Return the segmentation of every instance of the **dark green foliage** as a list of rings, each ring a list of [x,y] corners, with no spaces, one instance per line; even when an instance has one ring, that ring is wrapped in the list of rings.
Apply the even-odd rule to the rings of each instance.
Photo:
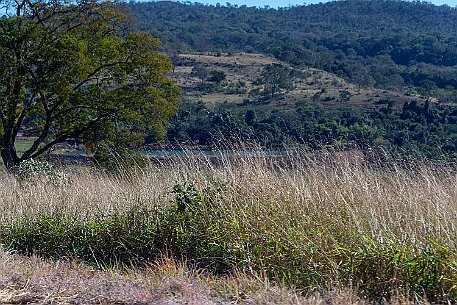
[[[263,92],[266,98],[273,98],[276,94],[280,92],[280,89],[290,89],[292,88],[291,84],[292,80],[291,70],[278,64],[272,64],[265,67],[256,83],[263,86]]]
[[[363,86],[373,86],[391,89],[406,89],[412,86],[422,93],[437,97],[444,101],[455,101],[457,90],[457,50],[456,46],[457,10],[446,6],[437,6],[424,2],[350,0],[284,8],[278,10],[241,6],[212,6],[199,4],[170,2],[131,3],[128,7],[138,18],[138,28],[159,36],[171,53],[175,50],[182,52],[197,51],[230,52],[258,52],[268,54],[293,65],[314,67],[335,73]]]
[[[245,123],[250,126],[253,126],[256,122],[256,112],[252,109],[250,109],[246,111],[245,118]]]
[[[393,108],[395,101],[387,100],[381,108],[365,113],[356,109],[343,107],[335,110],[326,110],[317,104],[297,104],[295,110],[273,111],[259,115],[252,109],[237,114],[236,108],[230,111],[222,107],[209,110],[201,103],[184,103],[181,111],[172,119],[168,137],[169,142],[178,142],[190,144],[215,145],[224,141],[235,143],[244,142],[255,142],[267,148],[280,148],[290,144],[299,144],[311,149],[329,148],[336,149],[359,148],[363,150],[379,147],[406,155],[414,155],[432,158],[456,159],[457,153],[457,108],[429,103],[420,104],[414,101],[405,103],[401,108]]]
[[[209,81],[214,82],[216,82],[218,84],[225,80],[226,78],[226,73],[223,71],[217,70],[213,70],[215,71],[211,71],[210,74]]]
[[[0,0],[0,7],[6,9],[6,18],[0,19],[0,153],[6,168],[10,170],[20,162],[43,155],[56,145],[70,139],[77,139],[85,144],[86,148],[97,154],[104,148],[128,150],[140,146],[146,134],[164,135],[168,119],[176,112],[180,89],[166,76],[173,66],[167,57],[159,52],[160,42],[147,33],[141,32],[129,33],[129,20],[125,14],[117,10],[117,6],[109,2],[85,1],[78,2],[54,1],[15,2]],[[21,155],[16,151],[15,143],[20,133],[34,137],[33,143]]]
[[[252,137],[252,129],[230,111],[226,110],[214,111],[207,109],[203,103],[184,103],[178,113],[171,119],[167,137],[171,143],[177,142],[187,144],[196,144],[208,146],[215,145],[222,143],[233,143],[248,142]]]

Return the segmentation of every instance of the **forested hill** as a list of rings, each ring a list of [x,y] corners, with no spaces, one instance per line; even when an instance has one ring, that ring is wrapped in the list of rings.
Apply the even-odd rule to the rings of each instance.
[[[329,71],[364,86],[372,86],[389,89],[414,90],[422,94],[433,96],[444,102],[455,102],[457,93],[457,10],[446,6],[437,6],[421,2],[348,0],[280,9],[240,7],[235,5],[209,6],[195,3],[161,2],[131,3],[127,6],[138,18],[138,29],[151,32],[160,38],[169,54],[194,51],[237,52],[258,52],[274,56],[281,60],[297,66],[307,66]]]

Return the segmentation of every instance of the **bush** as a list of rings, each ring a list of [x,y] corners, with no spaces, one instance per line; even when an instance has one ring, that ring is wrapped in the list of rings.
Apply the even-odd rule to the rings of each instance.
[[[13,168],[13,171],[18,178],[23,181],[27,181],[32,182],[37,179],[44,181],[49,182],[55,185],[66,185],[69,181],[69,177],[64,171],[56,169],[52,163],[31,158],[23,161]]]

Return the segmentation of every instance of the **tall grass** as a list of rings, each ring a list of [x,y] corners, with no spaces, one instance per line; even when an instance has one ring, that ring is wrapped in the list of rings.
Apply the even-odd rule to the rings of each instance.
[[[297,152],[286,156],[275,158],[244,154],[239,156],[221,156],[216,164],[204,156],[174,159],[167,164],[153,166],[139,173],[114,176],[87,168],[71,169],[69,184],[57,186],[40,180],[20,181],[3,173],[0,184],[0,238],[4,247],[48,257],[67,257],[85,260],[103,267],[127,264],[144,264],[166,254],[194,268],[203,268],[215,274],[239,272],[263,276],[306,292],[351,289],[376,302],[401,294],[417,299],[438,302],[457,302],[457,234],[457,173],[452,168],[422,164],[406,167],[393,164],[387,167],[374,166],[356,152],[311,154]]]

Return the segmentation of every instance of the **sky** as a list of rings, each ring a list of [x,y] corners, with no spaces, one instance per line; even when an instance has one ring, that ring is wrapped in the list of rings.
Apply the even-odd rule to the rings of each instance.
[[[328,2],[324,0],[189,0],[192,2],[198,2],[208,4],[212,4],[214,5],[218,3],[224,5],[228,2],[233,5],[236,4],[238,5],[257,6],[263,7],[267,5],[273,8],[282,7],[287,7],[291,5],[299,5],[315,3],[324,2]],[[457,7],[457,0],[434,0],[426,2],[431,2],[436,5],[441,5],[445,4],[451,7]]]
[[[198,2],[206,4],[210,4],[214,5],[218,3],[225,6],[227,2],[233,5],[246,5],[250,7],[255,6],[261,7],[268,6],[272,8],[284,7],[288,7],[292,5],[300,5],[316,3],[323,2],[327,2],[330,0],[173,0],[183,2],[187,1],[194,2]],[[427,2],[430,2],[436,5],[441,5],[445,4],[451,7],[457,7],[457,0],[427,0]],[[4,12],[0,7],[0,18]],[[144,0],[136,0],[139,1],[146,1]]]

